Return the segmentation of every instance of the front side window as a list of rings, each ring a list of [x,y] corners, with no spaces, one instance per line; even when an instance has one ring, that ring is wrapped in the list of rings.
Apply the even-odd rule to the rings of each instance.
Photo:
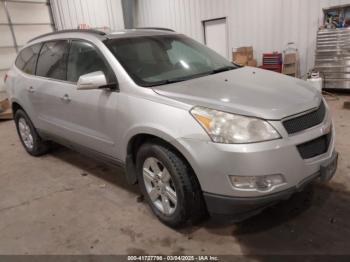
[[[193,40],[182,35],[159,35],[155,36],[146,36],[115,39],[110,39],[105,42],[106,45],[133,79],[137,83],[142,86],[151,86],[164,84],[181,81],[210,74],[216,73],[237,68],[236,66],[212,50],[201,44]]]
[[[66,80],[67,70],[67,59],[69,47],[69,42],[66,40],[60,40],[54,41],[46,42],[43,46],[40,52],[36,73],[36,75],[54,79],[61,80]]]
[[[35,73],[35,69],[37,60],[40,50],[42,44],[40,43],[41,44],[36,44],[32,46],[30,46],[22,50],[19,54],[15,62],[16,67],[22,71],[28,74],[34,75]]]
[[[84,41],[77,40],[73,40],[71,44],[68,62],[67,80],[71,82],[77,82],[80,76],[90,73],[98,71],[102,71],[105,75],[109,83],[113,82],[113,79],[111,71],[104,60],[96,49],[93,45]]]

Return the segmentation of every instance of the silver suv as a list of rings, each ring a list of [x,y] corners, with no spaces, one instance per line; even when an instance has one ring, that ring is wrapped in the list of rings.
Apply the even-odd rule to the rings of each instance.
[[[337,155],[334,145],[334,130],[328,107],[321,95],[304,81],[256,68],[238,66],[228,61],[213,51],[184,35],[162,29],[137,29],[108,34],[91,30],[70,30],[44,35],[29,42],[20,52],[15,63],[7,75],[6,86],[11,101],[18,133],[24,147],[34,157],[48,152],[51,140],[113,164],[124,166],[129,183],[137,183],[155,215],[165,224],[175,227],[200,219],[208,213],[240,219],[256,213],[280,200],[286,199],[312,181],[318,178],[326,182],[334,175],[337,165]]]

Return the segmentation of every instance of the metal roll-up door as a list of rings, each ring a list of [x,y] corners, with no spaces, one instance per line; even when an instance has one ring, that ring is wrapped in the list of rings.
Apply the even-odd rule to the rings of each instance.
[[[14,61],[17,53],[27,41],[39,35],[54,31],[55,27],[52,18],[50,4],[47,0],[0,0],[0,77],[0,92],[4,90],[3,80],[6,73]]]

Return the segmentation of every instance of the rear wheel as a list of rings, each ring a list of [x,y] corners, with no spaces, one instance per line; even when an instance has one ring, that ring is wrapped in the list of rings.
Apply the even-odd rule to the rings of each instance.
[[[16,111],[15,116],[15,122],[18,134],[21,141],[24,147],[28,153],[34,156],[40,156],[48,152],[49,148],[48,142],[42,140],[39,136],[32,123],[27,115],[24,111],[20,109]]]
[[[137,156],[137,170],[139,186],[152,210],[157,217],[165,224],[172,227],[179,227],[184,225],[190,221],[195,222],[202,218],[205,213],[205,209],[201,190],[197,180],[192,170],[184,159],[172,149],[168,146],[157,143],[146,143],[140,147]]]

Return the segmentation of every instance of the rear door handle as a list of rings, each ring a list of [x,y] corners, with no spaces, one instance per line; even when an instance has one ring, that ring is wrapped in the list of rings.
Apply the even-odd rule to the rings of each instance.
[[[35,91],[35,90],[31,85],[28,89],[29,94],[30,93],[34,93]]]
[[[68,94],[65,94],[62,98],[61,96],[61,100],[66,103],[68,103],[72,100],[71,99]]]

